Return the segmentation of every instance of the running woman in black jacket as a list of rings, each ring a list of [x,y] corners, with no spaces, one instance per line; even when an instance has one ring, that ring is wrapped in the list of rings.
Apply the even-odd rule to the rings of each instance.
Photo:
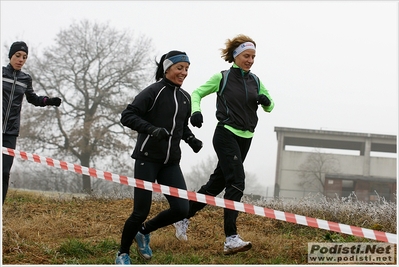
[[[121,124],[138,132],[138,138],[132,156],[135,160],[134,177],[143,180],[186,190],[186,184],[180,166],[181,153],[179,141],[183,140],[197,153],[202,147],[202,142],[196,138],[189,128],[188,123],[191,112],[191,99],[189,94],[181,88],[184,80],[187,76],[190,63],[186,53],[178,51],[171,51],[161,57],[155,76],[156,82],[150,85],[138,94],[122,113]],[[186,199],[165,195],[170,205],[169,209],[163,211],[150,220],[145,221],[149,213],[152,201],[152,192],[144,189],[134,188],[134,205],[132,213],[125,223],[122,234],[120,249],[117,254],[115,264],[130,264],[130,247],[135,239],[138,253],[144,260],[150,260],[152,256],[152,251],[149,245],[151,232],[174,223],[187,217],[189,209],[189,203]]]
[[[2,146],[8,148],[15,149],[20,127],[20,116],[23,98],[25,95],[28,102],[36,106],[59,106],[61,103],[61,99],[57,97],[53,98],[50,98],[46,96],[38,96],[34,91],[32,87],[32,79],[30,75],[23,72],[21,70],[28,57],[28,48],[25,42],[17,41],[12,44],[9,51],[9,57],[10,61],[8,65],[3,67],[3,74],[2,83],[3,87],[2,118]],[[3,170],[2,176],[3,180],[2,204],[4,204],[9,184],[10,171],[13,163],[13,157],[8,155],[3,154],[2,158]]]

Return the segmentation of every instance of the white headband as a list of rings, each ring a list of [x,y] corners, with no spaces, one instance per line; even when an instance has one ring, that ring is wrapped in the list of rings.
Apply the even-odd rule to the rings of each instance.
[[[256,50],[256,49],[255,45],[251,42],[246,42],[242,44],[237,47],[233,52],[233,58],[234,58],[244,51],[248,49],[251,49]]]

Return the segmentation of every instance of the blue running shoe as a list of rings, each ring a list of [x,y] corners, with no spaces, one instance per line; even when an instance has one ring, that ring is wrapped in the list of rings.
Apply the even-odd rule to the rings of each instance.
[[[126,253],[122,253],[122,254],[118,256],[119,252],[118,252],[116,256],[115,263],[115,264],[120,265],[130,265],[131,263],[129,255]]]
[[[137,249],[138,254],[144,259],[146,260],[150,260],[152,257],[152,251],[150,247],[149,246],[150,238],[150,234],[143,235],[142,233],[138,232],[135,237],[135,240],[138,246]]]

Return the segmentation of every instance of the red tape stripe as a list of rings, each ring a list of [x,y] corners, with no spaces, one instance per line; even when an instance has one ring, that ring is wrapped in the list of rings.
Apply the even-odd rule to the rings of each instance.
[[[89,176],[102,179],[143,189],[203,203],[211,205],[235,210],[279,220],[301,225],[343,233],[389,243],[397,244],[397,235],[395,234],[347,225],[304,216],[286,212],[279,211],[243,203],[215,197],[194,192],[149,182],[124,176],[114,174],[107,172],[99,171],[95,169],[81,166],[76,164],[70,164],[66,162],[44,157],[34,154],[32,154],[3,147],[2,150],[3,154],[40,163],[46,163],[48,166],[55,167],[81,174],[89,175]],[[112,177],[118,177],[117,181]]]

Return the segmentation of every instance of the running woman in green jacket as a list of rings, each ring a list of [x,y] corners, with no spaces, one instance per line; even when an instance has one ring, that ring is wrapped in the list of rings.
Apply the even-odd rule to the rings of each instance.
[[[213,75],[206,83],[194,90],[191,96],[192,104],[192,113],[190,121],[193,126],[200,128],[203,122],[200,105],[202,98],[213,93],[217,93],[216,117],[218,121],[213,138],[213,145],[218,158],[218,162],[215,170],[210,176],[209,181],[201,187],[198,193],[215,196],[225,190],[224,199],[240,202],[245,188],[245,175],[243,163],[249,150],[258,120],[257,114],[258,104],[266,112],[271,112],[274,107],[274,102],[264,85],[250,70],[254,62],[256,51],[256,43],[249,37],[241,34],[226,41],[226,46],[222,51],[222,58],[229,63],[233,63],[230,69]],[[237,233],[236,219],[239,211],[224,209],[224,230],[226,238],[224,245],[224,254],[228,255],[249,250],[252,246],[251,242],[243,241]],[[188,227],[189,219],[207,205],[203,203],[190,201],[189,215],[184,219],[174,224],[176,231],[176,237],[180,240],[187,240],[186,232]]]

